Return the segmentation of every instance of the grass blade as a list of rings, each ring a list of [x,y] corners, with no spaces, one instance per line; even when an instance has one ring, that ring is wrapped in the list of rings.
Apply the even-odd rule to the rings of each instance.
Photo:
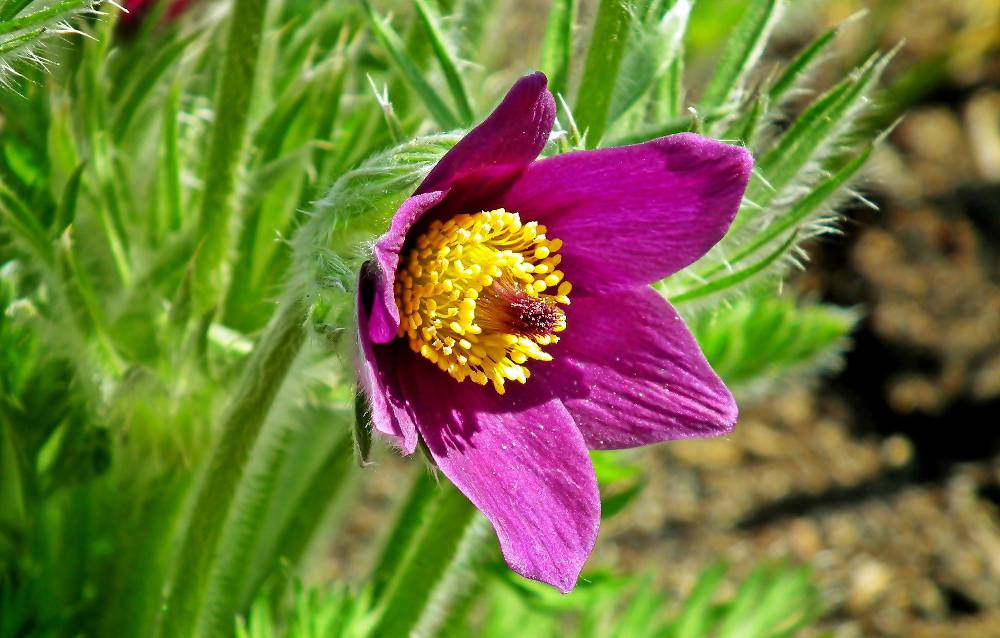
[[[458,69],[455,57],[451,51],[444,35],[438,24],[439,19],[433,12],[425,0],[414,0],[420,22],[431,44],[435,56],[441,68],[458,111],[461,126],[470,126],[474,120],[474,115],[464,83]]]
[[[683,608],[677,619],[674,630],[671,634],[671,638],[701,638],[707,635],[712,623],[712,609],[714,596],[728,569],[725,564],[720,563],[702,572],[693,590],[686,600]]]
[[[179,40],[164,48],[160,52],[136,78],[126,90],[125,95],[118,109],[112,125],[112,138],[119,143],[125,136],[135,115],[158,81],[164,74],[182,55],[195,36],[190,36]]]
[[[661,79],[683,54],[683,38],[686,31],[692,5],[690,0],[679,0],[658,20],[655,15],[650,18],[651,24],[635,24],[621,67],[614,90],[609,117],[610,122],[617,122],[624,114],[642,111],[642,98],[647,95],[651,87],[659,86]],[[635,128],[623,124],[622,129]],[[639,102],[639,107],[632,109]]]
[[[607,125],[614,88],[631,29],[631,3],[624,0],[601,0],[589,46],[584,70],[575,104],[574,115],[577,125],[585,135],[587,148],[596,148],[600,143]]]
[[[789,63],[768,90],[768,96],[771,104],[778,104],[819,59],[821,55],[833,41],[843,25],[839,25],[826,32],[806,47]]]
[[[763,272],[776,263],[795,245],[798,233],[791,233],[789,238],[776,249],[761,260],[733,273],[691,288],[677,294],[669,294],[669,299],[672,303],[677,304],[688,302],[725,291],[745,283],[756,275]]]
[[[267,0],[234,0],[221,70],[221,78],[214,104],[214,119],[210,134],[207,160],[204,169],[204,191],[198,214],[198,239],[200,243],[192,289],[196,315],[203,315],[216,305],[225,287],[223,265],[228,258],[232,241],[231,222],[234,210],[238,172],[243,163],[247,130],[256,79],[262,32],[267,11]]]
[[[831,305],[799,306],[791,297],[773,298],[768,295],[750,295],[718,308],[715,312],[702,313],[689,323],[710,364],[730,387],[760,386],[764,389],[773,386],[773,381],[794,374],[795,381],[801,381],[803,370],[810,371],[822,368],[834,360],[857,320],[856,313]]]
[[[738,100],[743,90],[743,85],[759,59],[783,6],[782,0],[750,0],[746,10],[730,36],[721,58],[700,102],[700,111],[710,111]]]
[[[55,218],[51,229],[54,235],[62,234],[66,229],[70,225],[74,222],[82,174],[85,167],[85,163],[80,163],[74,170],[69,177],[62,191],[62,195],[59,202]]]
[[[767,179],[769,186],[765,185],[759,180],[752,180],[746,198],[760,206],[766,205],[785,188],[827,155],[836,150],[835,140],[853,125],[857,114],[867,103],[867,96],[874,86],[891,57],[891,53],[884,56],[875,55],[853,74],[811,104],[778,141],[759,161],[758,169]]]
[[[42,263],[49,265],[54,264],[54,252],[52,244],[45,230],[24,202],[2,182],[0,182],[0,217],[13,232]]]
[[[425,79],[424,75],[407,52],[403,41],[387,22],[376,14],[369,0],[363,0],[372,29],[380,43],[409,86],[420,97],[428,111],[443,130],[451,130],[459,127],[459,121],[435,90]]]
[[[0,35],[40,26],[55,20],[65,18],[70,14],[90,6],[90,0],[62,0],[62,1],[29,14],[0,22]]]
[[[566,93],[573,52],[573,30],[578,4],[577,0],[555,0],[550,10],[543,41],[540,68],[548,77],[550,89],[555,96]]]
[[[392,575],[378,602],[379,622],[372,635],[381,636],[406,636],[423,618],[435,593],[450,580],[454,569],[463,569],[461,558],[463,539],[478,518],[476,510],[466,497],[449,483],[444,482],[433,488],[428,498],[429,502],[415,532],[409,535],[408,542],[404,543],[404,551],[396,554],[397,558],[385,566]]]

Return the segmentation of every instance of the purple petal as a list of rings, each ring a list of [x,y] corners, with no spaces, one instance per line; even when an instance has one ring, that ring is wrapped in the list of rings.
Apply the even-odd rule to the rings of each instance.
[[[537,156],[545,145],[555,117],[555,103],[546,86],[546,78],[541,72],[524,77],[514,84],[504,99],[486,120],[467,134],[463,139],[441,158],[415,192],[395,213],[389,230],[377,241],[374,251],[380,274],[370,323],[372,340],[378,343],[387,343],[395,337],[399,324],[399,315],[393,296],[392,286],[402,250],[411,229],[433,208],[462,209],[456,212],[474,212],[488,204],[495,194],[508,186]]]
[[[377,240],[373,252],[377,268],[373,274],[375,288],[369,326],[369,335],[374,343],[387,343],[395,338],[400,324],[399,312],[394,296],[393,286],[402,248],[405,242],[407,233],[414,223],[426,212],[444,199],[446,192],[434,191],[412,196],[403,203],[393,216],[389,230]]]
[[[591,450],[631,448],[667,440],[721,435],[730,432],[737,420],[737,407],[730,392],[709,365],[690,332],[672,307],[654,290],[644,287],[597,297],[576,297],[567,308],[567,326],[558,344],[550,349],[554,359],[550,364],[534,366],[532,382],[545,382],[558,394],[572,415]]]
[[[416,192],[420,193],[450,189],[454,185],[468,177],[482,173],[494,176],[504,172],[519,172],[534,161],[546,143],[554,122],[556,110],[554,99],[548,90],[546,76],[540,72],[520,78],[488,118],[471,131],[438,162]]]
[[[591,294],[653,282],[669,275],[698,259],[723,237],[739,207],[753,163],[747,150],[692,134],[679,134],[632,146],[564,154],[533,163],[502,198],[503,207],[520,213],[524,221],[537,220],[548,226],[548,236],[564,240],[562,268],[578,294]]]
[[[600,516],[600,501],[594,472],[583,438],[563,405],[556,399],[532,392],[531,384],[511,388],[502,398],[490,388],[456,381],[423,360],[417,360],[403,379],[404,389],[418,417],[416,426],[440,469],[494,525],[506,562],[514,571],[530,579],[543,581],[566,593],[572,589],[596,541]]]
[[[373,427],[387,438],[406,455],[412,454],[417,445],[417,433],[415,424],[403,398],[397,374],[400,367],[398,363],[399,344],[375,345],[370,338],[369,307],[374,300],[375,284],[369,268],[363,268],[359,281],[357,311],[359,350],[358,364],[359,382],[369,401]]]

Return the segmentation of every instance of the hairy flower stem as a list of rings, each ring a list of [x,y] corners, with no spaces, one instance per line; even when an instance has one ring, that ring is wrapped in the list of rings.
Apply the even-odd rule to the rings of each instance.
[[[216,98],[205,173],[203,196],[199,212],[198,230],[201,242],[195,264],[194,297],[196,313],[201,314],[215,306],[224,287],[223,267],[230,248],[232,233],[230,227],[235,202],[236,178],[243,160],[247,123],[252,100],[262,32],[267,10],[267,0],[234,0],[225,54],[221,71],[221,85]]]
[[[219,438],[196,496],[196,500],[179,550],[177,567],[168,592],[157,634],[163,638],[186,638],[196,634],[192,632],[202,607],[206,588],[217,555],[223,528],[234,501],[238,485],[245,472],[253,446],[257,440],[275,397],[305,339],[306,305],[299,300],[283,302],[251,356],[236,392],[222,419]]]

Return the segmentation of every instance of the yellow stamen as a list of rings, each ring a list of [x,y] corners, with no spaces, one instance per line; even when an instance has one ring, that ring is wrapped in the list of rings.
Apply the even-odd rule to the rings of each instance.
[[[407,338],[411,348],[460,382],[469,379],[480,385],[490,384],[501,395],[507,380],[525,383],[531,375],[525,365],[529,360],[549,361],[553,358],[540,347],[558,342],[557,333],[565,329],[565,313],[557,306],[568,304],[571,287],[559,269],[561,240],[546,238],[546,228],[532,221],[523,225],[518,214],[500,210],[458,215],[444,223],[436,219],[416,240],[398,272],[394,290],[401,317],[399,336]]]

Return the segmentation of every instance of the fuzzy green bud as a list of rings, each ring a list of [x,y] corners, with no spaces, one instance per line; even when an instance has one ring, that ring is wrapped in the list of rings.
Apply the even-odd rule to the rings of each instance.
[[[294,254],[290,285],[291,293],[300,298],[311,297],[324,291],[353,291],[359,267],[368,258],[374,240],[386,231],[396,210],[437,162],[461,137],[455,133],[421,138],[407,142],[374,156],[356,168],[344,174],[333,186],[324,198],[315,204],[309,220],[298,232],[293,242]]]

